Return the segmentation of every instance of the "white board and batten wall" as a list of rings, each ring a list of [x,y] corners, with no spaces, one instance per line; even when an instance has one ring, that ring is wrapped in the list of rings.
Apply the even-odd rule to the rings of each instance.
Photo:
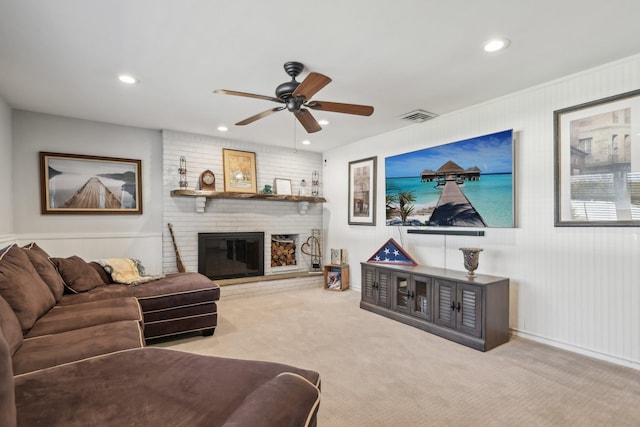
[[[482,247],[478,273],[510,277],[510,326],[516,334],[640,369],[640,227],[554,227],[554,111],[640,88],[640,55],[631,57],[496,99],[419,124],[413,125],[324,153],[325,165],[323,174],[335,178],[325,184],[325,193],[328,199],[326,209],[332,213],[324,218],[329,247],[347,248],[352,269],[352,286],[356,288],[360,285],[359,262],[366,260],[389,238],[394,237],[420,264],[462,270],[462,256],[458,248],[465,246]],[[515,165],[516,228],[487,229],[485,237],[467,237],[406,234],[405,228],[385,226],[384,195],[384,157],[462,140],[512,128],[518,135]],[[347,203],[348,161],[378,155],[377,182],[377,226],[354,226],[347,223]]]

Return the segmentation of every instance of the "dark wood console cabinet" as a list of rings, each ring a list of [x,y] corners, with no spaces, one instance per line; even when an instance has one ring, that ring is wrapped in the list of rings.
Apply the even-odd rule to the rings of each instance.
[[[467,276],[467,272],[420,266],[412,267],[397,265],[375,264],[362,262],[361,308],[426,331],[481,351],[487,351],[509,340],[509,279],[500,277],[485,275]]]

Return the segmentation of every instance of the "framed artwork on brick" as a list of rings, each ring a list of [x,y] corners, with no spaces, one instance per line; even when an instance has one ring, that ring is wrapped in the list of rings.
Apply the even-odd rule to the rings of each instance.
[[[250,152],[227,149],[223,149],[224,188],[226,192],[257,193],[256,168],[256,153]]]

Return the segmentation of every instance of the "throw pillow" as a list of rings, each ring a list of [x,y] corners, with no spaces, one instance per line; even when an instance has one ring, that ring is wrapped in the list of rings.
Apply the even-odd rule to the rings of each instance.
[[[34,242],[33,242],[23,247],[36,270],[43,280],[49,287],[55,298],[56,302],[59,302],[64,292],[64,283],[60,275],[50,260],[48,253],[41,248]]]
[[[66,258],[50,258],[65,282],[65,287],[73,293],[85,292],[95,288],[106,284],[98,272],[93,268],[79,256],[73,256]]]
[[[24,333],[32,327],[36,320],[52,308],[55,304],[55,299],[52,293],[35,269],[24,250],[15,244],[0,256],[0,294],[10,305],[19,321]]]

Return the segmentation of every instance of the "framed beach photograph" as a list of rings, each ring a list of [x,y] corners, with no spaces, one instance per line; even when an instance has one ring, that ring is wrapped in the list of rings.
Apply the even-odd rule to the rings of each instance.
[[[375,225],[376,221],[376,184],[377,156],[349,162],[348,211],[348,224],[353,225]]]
[[[224,190],[228,192],[253,193],[257,193],[256,166],[256,153],[250,152],[227,149],[223,149]]]
[[[292,195],[292,186],[291,181],[290,179],[276,178],[274,180],[274,185],[275,193],[278,195]]]
[[[142,214],[141,160],[60,153],[40,152],[41,214]]]
[[[555,148],[555,227],[572,226],[640,226],[640,89],[618,95],[555,111],[554,116]]]
[[[485,227],[508,228],[515,227],[514,188],[514,143],[516,136],[512,129],[462,140],[385,158],[385,194],[386,226],[443,227]]]

